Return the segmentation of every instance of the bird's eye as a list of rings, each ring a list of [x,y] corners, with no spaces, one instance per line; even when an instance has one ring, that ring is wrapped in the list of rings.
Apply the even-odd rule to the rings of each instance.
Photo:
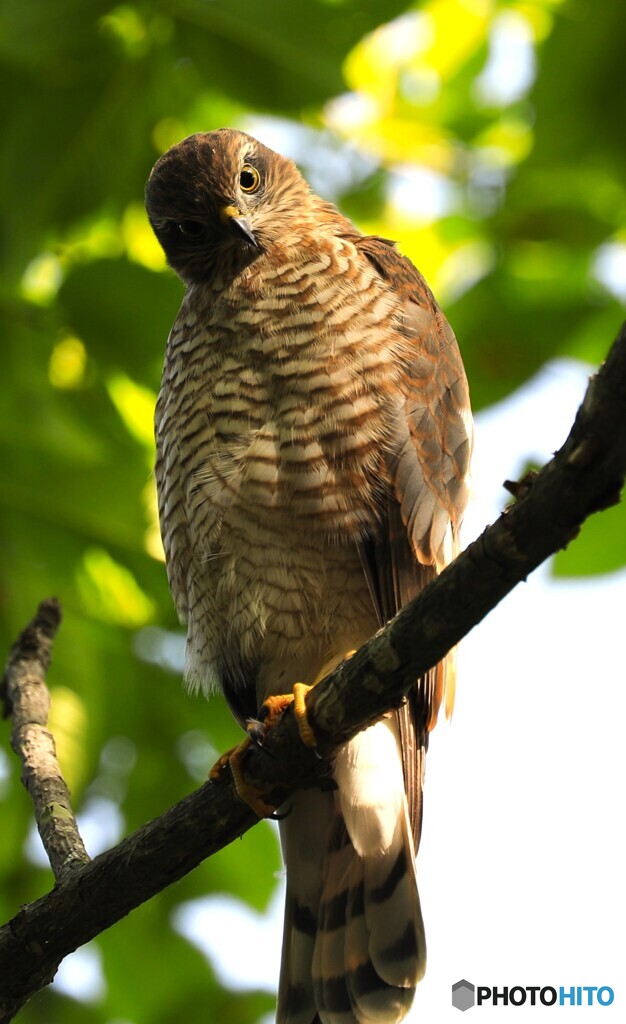
[[[242,190],[247,193],[254,193],[258,188],[261,180],[259,172],[255,167],[249,164],[245,164],[242,169],[240,175],[240,186]]]
[[[204,233],[204,226],[201,222],[193,220],[183,220],[185,221],[178,222],[176,226],[180,234],[190,239],[198,239],[202,237]]]

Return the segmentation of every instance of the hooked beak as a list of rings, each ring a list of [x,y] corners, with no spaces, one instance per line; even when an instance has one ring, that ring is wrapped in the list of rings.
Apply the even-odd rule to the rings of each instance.
[[[237,207],[230,205],[221,208],[219,213],[222,223],[228,226],[232,226],[233,230],[253,245],[258,248],[259,246],[251,227],[248,219],[242,215]]]

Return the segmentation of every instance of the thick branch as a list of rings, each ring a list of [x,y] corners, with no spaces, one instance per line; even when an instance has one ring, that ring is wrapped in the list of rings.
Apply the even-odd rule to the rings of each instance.
[[[390,707],[399,704],[418,676],[434,665],[518,583],[551,554],[570,543],[588,515],[617,502],[626,476],[626,324],[597,376],[593,378],[566,443],[508,510],[419,596],[351,659],[341,665],[307,696],[307,706],[322,751],[327,755]],[[8,1021],[33,992],[51,980],[62,957],[94,936],[252,826],[256,816],[234,796],[231,785],[206,785],[106,853],[74,871],[51,893],[22,910],[0,933],[0,1023]],[[295,789],[319,783],[327,767],[300,743],[292,714],[287,713],[269,736],[264,749],[250,749],[245,771],[278,804]],[[286,764],[289,770],[289,785],[285,785]]]
[[[89,861],[72,811],[69,791],[60,771],[53,736],[46,728],[51,698],[44,679],[50,662],[52,644],[61,621],[61,609],[55,598],[41,603],[35,617],[18,638],[9,655],[2,686],[5,702],[12,719],[11,745],[22,762],[22,780],[33,801],[37,826],[56,879],[60,882],[70,870]]]

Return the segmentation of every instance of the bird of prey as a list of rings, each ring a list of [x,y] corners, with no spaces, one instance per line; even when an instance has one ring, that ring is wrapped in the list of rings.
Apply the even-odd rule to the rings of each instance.
[[[468,492],[472,423],[466,378],[456,340],[423,277],[388,239],[361,234],[337,209],[314,194],[293,163],[242,132],[224,129],[189,136],[163,155],[152,170],[145,193],[148,216],[169,263],[187,288],[169,337],[156,413],[156,472],[160,521],[171,591],[180,617],[187,623],[186,678],[207,693],[217,685],[242,726],[256,717],[267,698],[290,692],[294,682],[315,683],[351,651],[360,647],[454,557]],[[288,877],[277,1024],[390,1024],[404,1019],[425,966],[425,941],[415,871],[421,824],[424,756],[442,702],[450,712],[455,682],[451,657],[417,682],[405,705],[360,733],[340,750],[332,766],[336,789],[300,791],[291,799],[279,828]]]

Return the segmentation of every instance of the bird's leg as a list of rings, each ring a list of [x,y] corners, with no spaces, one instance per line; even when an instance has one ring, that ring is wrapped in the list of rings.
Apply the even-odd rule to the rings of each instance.
[[[292,693],[275,695],[271,696],[263,703],[259,720],[248,723],[248,731],[253,741],[261,743],[266,732],[275,725],[286,709],[293,704],[293,709],[301,740],[305,746],[313,748],[317,747],[317,741],[312,727],[308,720],[305,701],[306,695],[327,673],[328,668],[324,667],[311,685],[300,682],[294,683]],[[355,654],[357,650],[349,650],[344,656],[344,660],[348,660]]]
[[[293,706],[297,724],[301,739],[305,746],[312,747],[317,747],[317,741],[312,728],[308,720],[305,701],[306,695],[313,687],[301,682],[296,682],[293,686]]]
[[[323,669],[311,685],[300,682],[294,683],[292,693],[272,695],[264,701],[258,719],[250,719],[246,725],[247,735],[239,744],[222,754],[211,769],[208,777],[214,782],[220,781],[225,768],[229,766],[237,794],[260,817],[272,816],[276,808],[267,801],[259,789],[246,782],[243,775],[243,759],[252,742],[262,746],[268,731],[275,726],[287,708],[292,705],[300,737],[304,745],[311,748],[316,748],[317,742],[313,729],[308,720],[305,701],[306,695],[326,674],[326,669]],[[351,658],[357,651],[351,650],[344,655],[345,660]]]
[[[222,754],[210,770],[209,775],[210,780],[214,782],[221,781],[225,768],[229,767],[235,788],[238,795],[254,812],[260,818],[270,817],[277,809],[267,801],[259,789],[246,782],[243,773],[243,759],[246,752],[252,743],[250,736],[246,736],[239,744]]]
[[[291,694],[277,695],[271,696],[263,703],[259,719],[250,719],[247,724],[247,735],[239,744],[222,754],[209,772],[209,778],[215,782],[221,781],[225,768],[229,767],[237,794],[260,817],[270,817],[277,809],[267,801],[259,789],[249,784],[245,779],[243,773],[243,760],[246,752],[253,742],[261,746],[268,731],[274,727],[288,706],[293,703],[296,720],[303,743],[314,748],[316,744],[315,736],[306,716],[305,697],[311,687],[303,683],[295,683]]]
[[[295,682],[292,693],[269,696],[262,706],[260,719],[263,729],[263,734],[275,725],[287,708],[293,704],[293,709],[301,739],[305,746],[313,747],[317,746],[315,736],[307,717],[305,702],[305,696],[313,686],[300,682]],[[256,733],[257,723],[250,723],[249,730],[258,741],[261,737]]]

